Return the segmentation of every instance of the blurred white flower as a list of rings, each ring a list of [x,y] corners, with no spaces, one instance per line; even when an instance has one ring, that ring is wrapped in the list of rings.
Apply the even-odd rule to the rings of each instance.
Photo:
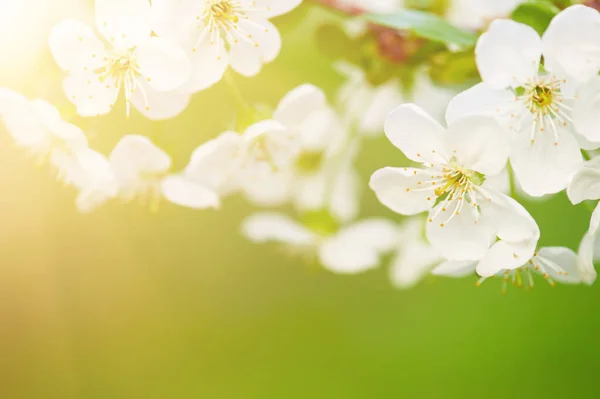
[[[168,176],[163,180],[162,187],[165,197],[170,201],[179,205],[197,209],[209,207],[218,207],[220,197],[234,192],[237,188],[237,180],[242,161],[243,147],[243,141],[237,133],[231,132],[225,132],[220,136],[201,145],[194,151],[186,168],[180,173]]]
[[[153,18],[153,29],[160,36],[170,38],[181,43],[191,57],[193,67],[191,77],[185,86],[187,91],[194,92],[205,89],[221,79],[228,65],[241,74],[248,76],[253,76],[259,73],[263,64],[273,61],[279,53],[281,46],[281,40],[278,30],[268,19],[287,13],[299,5],[302,0],[203,0],[189,1],[155,0],[152,2]]]
[[[69,168],[74,162],[75,154],[79,151],[88,148],[88,141],[83,131],[78,127],[67,122],[62,119],[59,112],[55,107],[41,99],[29,100],[12,90],[0,88],[0,113],[9,133],[19,147],[23,148],[33,156],[40,165],[47,161],[57,170],[58,178],[62,181],[69,172]]]
[[[499,271],[495,276],[503,279],[502,292],[506,293],[508,283],[519,286],[527,286],[533,289],[534,283],[534,275],[542,275],[550,285],[555,286],[555,282],[566,284],[592,283],[595,276],[595,271],[593,278],[582,269],[582,258],[572,250],[562,247],[545,247],[534,253],[530,259],[519,267]],[[462,277],[472,274],[476,268],[477,262],[469,261],[458,262],[454,261],[448,261],[438,265],[431,274],[452,277]],[[479,278],[477,285],[481,283],[491,276]]]
[[[381,135],[387,114],[399,105],[409,102],[415,103],[424,109],[438,120],[443,120],[444,112],[448,103],[456,93],[455,91],[437,86],[430,79],[424,71],[416,72],[414,85],[409,95],[404,95],[400,82],[396,79],[392,79],[379,86],[373,86],[367,80],[364,72],[356,66],[344,62],[340,62],[335,65],[337,70],[348,79],[338,92],[337,101],[341,108],[344,120],[351,125],[355,125],[361,134],[370,137]]]
[[[297,137],[299,148],[289,172],[285,174],[289,179],[289,198],[300,212],[328,209],[330,213],[340,221],[348,221],[354,219],[358,212],[358,177],[353,165],[358,149],[357,142],[350,137],[349,130],[345,127],[337,114],[330,106],[322,90],[310,84],[304,84],[289,92],[280,102],[272,117],[288,128],[293,136]]]
[[[452,0],[446,13],[446,16],[450,23],[459,27],[472,30],[480,30],[484,28],[495,19],[508,17],[515,8],[527,0]]]
[[[567,189],[567,194],[571,202],[575,205],[586,200],[596,200],[600,199],[600,159],[598,157],[584,163],[582,167],[573,175]],[[591,216],[589,228],[589,233],[593,235],[597,234],[600,223],[600,205],[597,205]]]
[[[147,117],[153,119],[163,119],[173,117],[185,109],[189,101],[189,95],[175,92],[190,76],[190,61],[182,48],[173,41],[151,35],[150,20],[150,3],[146,0],[95,0],[95,13],[97,28],[109,44],[108,49],[87,24],[73,20],[65,20],[54,28],[49,39],[52,52],[57,63],[68,74],[63,85],[66,94],[70,101],[77,106],[77,112],[82,116],[94,116],[106,114],[110,111],[122,90],[125,98],[127,115],[129,116],[131,104]]]
[[[433,246],[429,243],[425,237],[425,229],[424,220],[420,218],[411,218],[402,222],[399,229],[399,238],[396,249],[395,255],[390,266],[390,278],[392,282],[396,287],[404,289],[410,288],[414,286],[419,282],[436,266],[441,263],[444,259]]]
[[[294,249],[316,255],[320,263],[327,269],[335,273],[346,274],[356,274],[379,266],[381,256],[392,249],[398,240],[398,232],[396,226],[387,220],[379,219],[369,219],[350,224],[338,229],[334,228],[330,230],[312,229],[298,222],[283,214],[267,212],[253,214],[242,223],[242,231],[245,236],[254,242],[260,243],[267,242],[275,242],[288,245]]]
[[[591,234],[588,232],[583,237],[578,250],[579,262],[579,273],[583,282],[588,285],[593,284],[597,276],[597,273],[595,269],[594,262],[600,260],[600,234]]]
[[[480,37],[476,47],[476,60],[483,82],[460,94],[452,100],[447,110],[446,117],[449,122],[463,115],[477,113],[495,116],[500,123],[515,132],[510,160],[520,185],[527,194],[534,196],[556,193],[566,188],[569,178],[581,164],[580,146],[588,147],[577,133],[572,124],[576,116],[572,111],[578,85],[577,81],[566,74],[559,68],[551,69],[560,63],[551,56],[557,52],[546,53],[546,49],[553,48],[556,35],[547,33],[542,40],[531,27],[510,20],[497,20],[492,23],[489,30]],[[542,72],[539,65],[544,48],[544,63]],[[598,118],[590,113],[589,118]]]
[[[477,272],[483,276],[494,275],[499,269],[510,269],[520,266],[524,259],[530,258],[539,237],[539,229],[533,219],[519,203],[486,184],[486,177],[500,174],[505,166],[509,150],[504,130],[492,118],[483,116],[466,116],[451,123],[447,131],[413,103],[399,106],[390,114],[386,122],[385,131],[388,139],[410,159],[423,165],[423,169],[386,167],[375,172],[371,177],[370,186],[382,203],[397,213],[408,215],[429,211],[427,237],[440,254],[450,260],[480,260]]]
[[[148,205],[153,212],[157,211],[161,199],[166,198],[177,204],[199,209],[214,208],[219,205],[219,196],[210,188],[180,177],[169,176],[169,171],[171,167],[171,158],[161,149],[156,146],[147,137],[136,135],[127,135],[122,138],[110,154],[109,161],[118,185],[118,195],[126,201],[137,199],[143,205]]]

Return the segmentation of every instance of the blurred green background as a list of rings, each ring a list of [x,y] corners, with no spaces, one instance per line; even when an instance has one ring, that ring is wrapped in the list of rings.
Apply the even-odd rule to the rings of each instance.
[[[135,398],[274,398],[503,397],[598,398],[596,373],[600,366],[598,287],[560,285],[553,289],[539,278],[533,291],[510,289],[507,295],[500,295],[500,282],[491,280],[476,289],[476,277],[454,280],[431,277],[414,289],[402,292],[391,287],[385,268],[352,277],[334,275],[286,255],[275,245],[254,245],[239,236],[240,221],[255,209],[239,198],[227,199],[220,211],[196,212],[165,203],[156,216],[141,207],[113,202],[89,215],[79,215],[74,206],[75,192],[58,184],[46,167],[36,168],[33,160],[15,146],[2,127],[0,141],[0,399]],[[189,109],[177,119],[153,124],[136,113],[127,121],[120,103],[109,116],[93,119],[71,118],[89,133],[91,146],[107,154],[126,132],[149,135],[175,158],[176,168],[184,166],[195,147],[229,127],[235,112],[223,83],[196,95]],[[284,46],[279,58],[254,79],[234,78],[249,101],[276,104],[282,95],[300,83],[311,82],[333,94],[342,81],[315,46],[311,28],[319,21],[310,18],[298,25],[302,10],[276,21],[285,31]],[[28,50],[33,36],[26,36],[18,50],[4,51],[0,85],[54,102],[67,118],[75,112],[61,92],[61,73],[45,49],[36,62],[18,64],[19,56]],[[542,228],[542,245],[564,245],[575,249],[588,224],[589,210],[571,206],[563,194],[546,203],[525,203]],[[401,164],[401,154],[383,138],[365,143],[359,165],[365,184],[362,216],[398,217],[384,209],[365,186],[370,173],[381,166]],[[65,3],[60,16],[70,15]]]

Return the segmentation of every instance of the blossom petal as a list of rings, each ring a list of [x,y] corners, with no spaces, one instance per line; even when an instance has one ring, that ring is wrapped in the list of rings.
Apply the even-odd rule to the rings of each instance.
[[[581,165],[583,161],[577,141],[566,129],[556,128],[556,139],[552,131],[539,132],[533,144],[528,139],[521,139],[515,143],[510,159],[517,179],[525,192],[533,197],[556,193],[566,188],[570,178]]]
[[[212,190],[197,183],[181,175],[171,175],[162,180],[161,187],[163,194],[168,200],[178,205],[195,209],[219,208],[220,203],[220,199],[218,194]]]
[[[434,217],[429,217],[431,221],[427,223],[426,230],[427,237],[434,248],[440,252],[442,256],[450,260],[474,260],[483,258],[496,237],[496,230],[492,219],[483,211],[476,224],[474,215],[469,208],[473,208],[472,204],[465,204],[462,211],[458,215],[454,214],[451,220],[448,220],[451,212],[455,209],[455,205],[448,205],[448,211],[444,212],[440,212]]]
[[[333,185],[331,193],[330,208],[333,215],[340,221],[349,221],[355,218],[358,214],[360,210],[359,195],[359,176],[355,171],[349,168],[348,170],[341,172]]]
[[[229,56],[229,61],[231,66],[236,72],[249,77],[257,75],[260,71],[263,63],[259,49],[255,46],[244,41],[240,41],[230,47]]]
[[[494,118],[486,116],[468,115],[454,121],[449,127],[445,137],[446,143],[446,148],[451,149],[462,165],[468,168],[482,173],[486,175],[498,175],[504,168],[508,159],[510,149],[508,141],[508,132],[498,124]]]
[[[177,91],[161,92],[155,90],[144,82],[138,82],[138,88],[131,98],[131,102],[140,113],[146,117],[153,120],[161,120],[173,118],[183,112],[189,104],[191,98],[190,94],[181,93]]]
[[[385,167],[374,172],[369,183],[370,187],[375,193],[380,202],[395,212],[405,215],[411,215],[420,213],[430,209],[432,204],[434,186],[431,186],[431,190],[421,190],[420,187],[427,188],[430,186],[422,183],[430,180],[430,176],[423,170],[411,168],[403,168]]]
[[[587,82],[577,93],[577,99],[574,101],[572,115],[574,126],[577,132],[590,142],[595,143],[595,146],[587,146],[594,148],[600,147],[600,129],[597,128],[600,126],[600,77],[595,77]]]
[[[490,277],[497,274],[502,270],[511,270],[519,267],[525,264],[533,256],[537,243],[537,238],[516,242],[511,242],[502,240],[495,243],[490,249],[482,260],[478,264],[476,270],[479,275],[483,277]]]
[[[252,241],[260,243],[273,241],[296,245],[309,245],[314,244],[315,240],[314,234],[301,224],[282,214],[271,212],[256,213],[246,218],[242,223],[242,231],[244,235]]]
[[[442,263],[436,267],[431,271],[431,274],[436,275],[450,277],[457,277],[455,278],[465,277],[474,274],[478,262],[474,261],[467,260],[465,261],[446,261]]]
[[[386,135],[391,142],[404,153],[407,158],[416,162],[428,162],[434,164],[438,163],[441,157],[446,160],[449,159],[446,153],[443,138],[445,133],[445,129],[429,116],[420,108],[413,104],[405,104],[399,106],[389,114],[384,127]]]
[[[372,95],[370,99],[365,98],[362,100],[366,102],[364,109],[360,109],[362,116],[359,124],[361,132],[366,136],[374,137],[382,134],[386,119],[391,111],[405,102],[401,94],[400,88],[397,81],[393,80],[371,89]],[[360,93],[353,93],[353,95],[360,96]]]
[[[212,44],[206,39],[197,45],[188,56],[190,57],[191,65],[191,74],[187,82],[181,88],[181,90],[193,93],[203,90],[213,85],[221,80],[228,66],[229,60],[229,56],[222,41]]]
[[[109,156],[109,160],[117,176],[120,180],[137,177],[141,173],[153,173],[158,174],[165,173],[171,166],[171,157],[155,145],[147,137],[136,135],[125,135],[117,144]]]
[[[164,92],[173,90],[177,88],[187,81],[191,72],[191,67],[189,59],[183,49],[175,43],[167,39],[155,37],[151,37],[138,45],[136,53],[136,57],[141,74],[145,77],[149,85],[158,91]]]
[[[18,146],[29,147],[33,147],[44,144],[46,139],[46,128],[41,118],[36,117],[36,111],[32,103],[25,97],[11,90],[4,88],[0,88],[0,115],[1,115],[7,130]]]
[[[150,18],[150,4],[148,0],[95,0],[95,13],[97,26],[99,30],[113,46],[121,50],[130,49],[135,47],[150,37],[151,33]]]
[[[197,40],[193,34],[200,35],[200,30],[198,30],[198,21],[197,17],[203,15],[206,5],[204,1],[190,0],[152,0],[151,19],[152,30],[159,36],[180,42],[184,42],[190,40]]]
[[[79,74],[66,77],[63,82],[63,87],[67,97],[77,108],[77,112],[80,116],[89,117],[103,115],[109,113],[118,96],[118,89],[112,81],[101,82],[97,75],[90,73],[88,74]]]
[[[542,49],[541,39],[535,30],[529,26],[509,20],[494,20],[491,24],[489,30],[480,36],[475,51],[477,66],[484,82],[493,88],[502,89],[511,86],[517,86],[533,76],[537,76]]]
[[[597,276],[597,273],[595,269],[594,262],[599,251],[597,249],[599,241],[598,238],[600,236],[586,233],[582,239],[578,250],[579,260],[579,273],[584,283],[591,285],[595,280]]]
[[[600,225],[600,202],[595,208],[592,214],[590,219],[590,223],[588,232],[591,234],[596,234]]]
[[[437,264],[443,260],[439,254],[423,237],[424,220],[420,218],[413,218],[402,223],[400,234],[400,243],[398,251],[390,266],[390,278],[393,285],[399,288],[407,289],[414,286]]]
[[[63,21],[52,29],[49,39],[49,46],[56,61],[61,68],[68,73],[80,73],[93,71],[101,66],[104,60],[105,54],[104,44],[99,40],[89,26],[81,22],[69,19]]]
[[[573,176],[567,189],[567,194],[570,200],[574,205],[586,200],[595,200],[600,199],[600,167],[594,167],[595,165],[589,162],[586,162],[583,167],[578,170]]]
[[[327,107],[327,100],[323,91],[319,88],[311,84],[303,84],[288,92],[279,103],[273,114],[273,119],[278,121],[287,126],[295,126],[300,124],[312,113]]]
[[[247,11],[250,13],[257,13],[266,17],[270,18],[281,15],[285,14],[291,11],[301,4],[302,0],[244,0],[248,6],[252,11]]]
[[[472,114],[496,116],[507,105],[514,102],[514,96],[510,91],[503,89],[496,89],[482,82],[460,93],[451,99],[446,110],[446,120],[448,124],[463,116]]]
[[[325,240],[319,250],[319,257],[324,267],[333,272],[347,274],[359,273],[378,266],[381,254],[390,250],[397,243],[398,231],[395,225],[387,220],[379,219],[371,219],[356,223],[345,228],[332,237]]]
[[[596,75],[600,69],[600,45],[597,40],[600,35],[600,14],[592,8],[579,5],[574,5],[566,9],[553,18],[543,37],[543,49],[546,67],[552,70],[560,68],[574,78],[583,82]]]
[[[194,150],[189,163],[185,169],[185,175],[189,178],[206,186],[211,188],[221,194],[226,194],[230,193],[237,188],[239,170],[241,166],[244,141],[242,137],[236,133],[232,132],[226,132],[214,139],[206,142]]]
[[[576,284],[582,282],[579,265],[580,260],[577,254],[569,248],[559,247],[544,247],[538,251],[534,259],[540,261],[545,265],[551,265],[548,267],[544,267],[545,271],[549,274],[552,279],[564,283]],[[563,270],[560,274],[551,266],[556,266]]]

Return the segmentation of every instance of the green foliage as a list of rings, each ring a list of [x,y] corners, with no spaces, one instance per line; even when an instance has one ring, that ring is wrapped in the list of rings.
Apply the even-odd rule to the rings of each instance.
[[[474,47],[477,39],[476,34],[462,30],[450,24],[438,15],[426,12],[413,10],[402,10],[392,14],[386,15],[369,14],[364,17],[369,21],[387,27],[411,32],[417,36],[434,41],[443,43],[456,45],[462,48]]]
[[[546,0],[534,0],[522,4],[515,9],[510,17],[515,21],[529,25],[537,31],[540,35],[543,34],[553,17],[560,12],[559,8],[551,2]]]
[[[437,54],[432,58],[429,72],[431,78],[435,83],[443,85],[463,85],[467,83],[474,83],[479,81],[479,75],[475,61],[474,51],[471,49],[466,51],[455,52],[447,51],[443,53]]]

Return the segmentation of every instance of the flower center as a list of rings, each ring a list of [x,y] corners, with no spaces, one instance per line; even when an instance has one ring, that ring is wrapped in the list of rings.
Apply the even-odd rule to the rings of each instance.
[[[568,272],[562,267],[553,261],[542,256],[535,252],[533,256],[529,261],[519,268],[511,270],[504,270],[503,275],[502,293],[505,294],[507,290],[509,280],[513,286],[534,288],[534,274],[539,274],[543,276],[553,288],[556,285],[550,276],[549,271],[552,271],[559,275],[567,276]],[[477,281],[476,285],[479,286],[489,277],[482,277]]]
[[[126,111],[128,117],[130,114],[131,98],[138,88],[142,93],[147,110],[149,110],[146,92],[138,80],[141,75],[134,48],[124,53],[117,53],[106,56],[104,63],[98,72],[100,81],[106,84],[106,89],[116,88],[117,95],[123,87],[126,100]]]
[[[231,0],[218,0],[215,2],[214,0],[212,5],[210,5],[210,11],[214,20],[219,22],[223,24],[229,21],[236,23],[239,21],[239,17],[233,4]]]
[[[561,89],[566,80],[560,80],[553,75],[546,75],[537,76],[515,90],[516,96],[515,101],[522,107],[529,111],[519,116],[517,123],[519,129],[526,116],[531,115],[532,119],[531,136],[531,143],[533,144],[537,135],[549,129],[553,132],[555,140],[555,145],[558,145],[558,137],[557,126],[566,126],[567,122],[571,121],[571,108],[564,103],[564,101],[571,98],[565,96]],[[515,117],[515,113],[511,113],[510,117]]]
[[[540,86],[536,86],[533,91],[532,102],[539,108],[550,106],[552,103],[553,96],[553,92],[551,88],[547,87]]]

